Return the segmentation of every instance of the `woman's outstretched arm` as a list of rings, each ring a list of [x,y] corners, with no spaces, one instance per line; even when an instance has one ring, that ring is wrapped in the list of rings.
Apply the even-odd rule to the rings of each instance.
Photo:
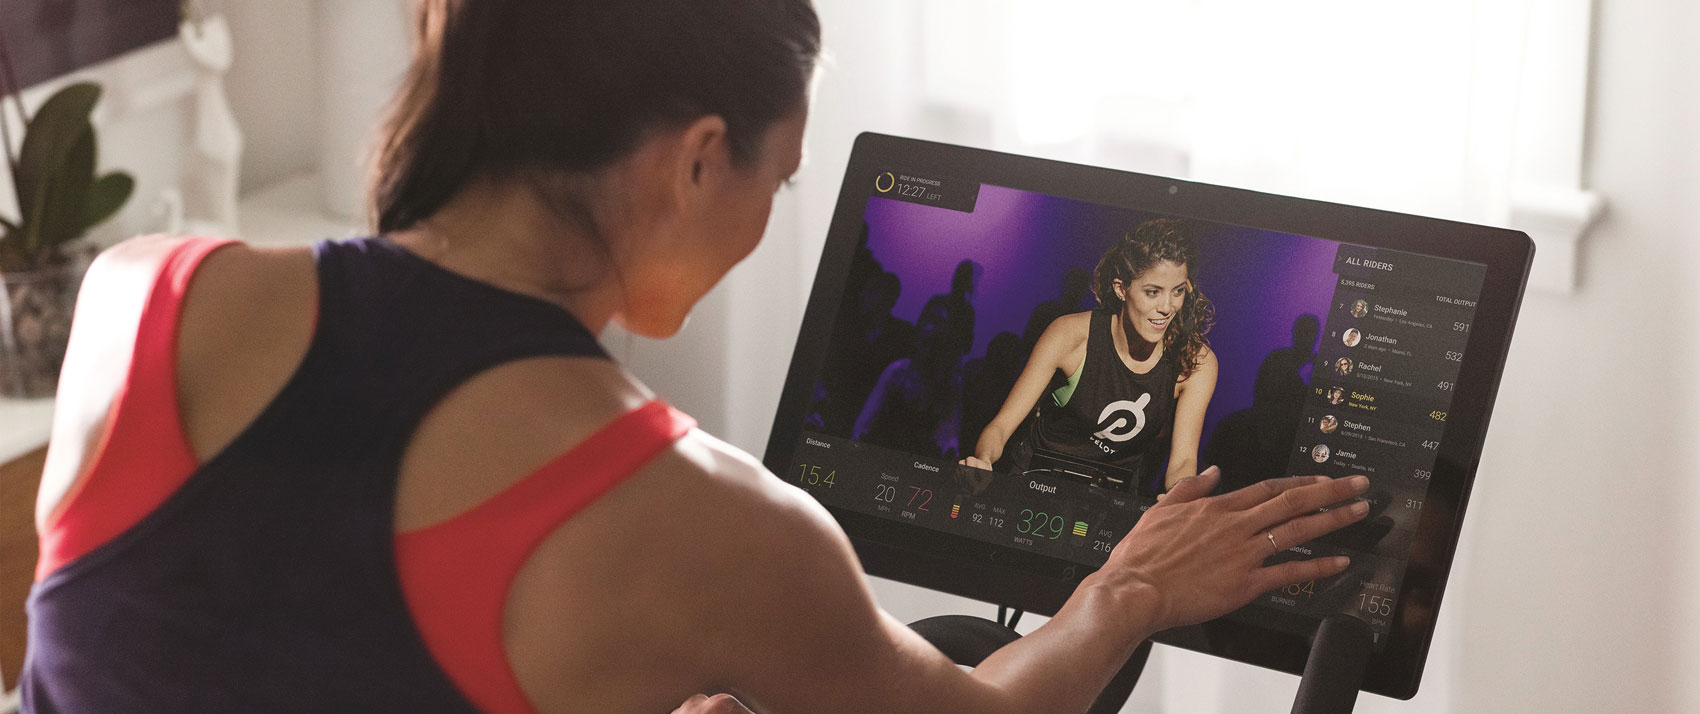
[[[1217,381],[1218,371],[1217,359],[1212,351],[1205,347],[1193,373],[1178,385],[1179,394],[1171,437],[1170,455],[1164,481],[1165,492],[1172,489],[1182,480],[1197,474],[1198,454],[1205,415]]]
[[[792,572],[791,581],[755,598],[763,613],[740,646],[746,653],[725,652],[737,670],[727,677],[758,712],[977,712],[981,714],[1084,711],[1138,644],[1154,632],[1217,617],[1280,585],[1339,573],[1346,565],[1326,558],[1262,568],[1270,546],[1262,533],[1275,528],[1281,542],[1303,542],[1361,517],[1343,508],[1311,516],[1315,509],[1362,494],[1362,487],[1345,480],[1283,479],[1215,498],[1204,498],[1215,485],[1214,471],[1176,486],[1167,501],[1147,513],[1097,574],[1088,577],[1051,622],[997,652],[971,673],[964,673],[907,627],[877,609],[843,534],[815,508],[799,509],[799,519],[819,522],[795,542],[807,549],[770,563],[812,570],[808,576]]]
[[[701,609],[688,620],[707,624],[674,631],[676,652],[698,652],[699,690],[730,691],[763,714],[881,712],[1012,714],[1084,711],[1134,649],[1155,631],[1210,619],[1246,604],[1259,594],[1288,583],[1337,574],[1346,564],[1329,558],[1262,567],[1270,546],[1263,534],[1273,529],[1282,543],[1300,543],[1362,517],[1346,508],[1316,514],[1318,508],[1352,498],[1363,491],[1362,483],[1314,478],[1283,478],[1219,497],[1205,497],[1215,485],[1214,470],[1177,486],[1166,501],[1148,512],[1100,570],[1087,578],[1057,615],[1035,632],[1000,650],[972,672],[962,672],[935,648],[877,607],[843,532],[811,498],[768,477],[762,519],[748,534],[759,538],[714,559],[714,579],[729,587],[691,590]]]

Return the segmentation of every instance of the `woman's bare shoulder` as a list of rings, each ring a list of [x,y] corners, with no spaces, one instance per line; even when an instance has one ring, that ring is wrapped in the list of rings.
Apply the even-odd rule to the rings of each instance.
[[[517,676],[540,702],[570,702],[596,710],[617,702],[646,702],[658,710],[737,674],[728,664],[727,652],[755,653],[763,648],[747,646],[811,606],[847,609],[864,587],[847,539],[820,505],[800,490],[783,483],[747,453],[700,430],[693,430],[552,532],[527,559],[508,600],[506,618],[528,625],[506,638]],[[807,633],[796,633],[796,641],[808,641]]]
[[[310,252],[305,248],[261,251],[234,242],[212,252],[195,271],[179,315],[176,370],[180,415],[195,455],[204,457],[245,425],[286,378],[308,342],[313,308]],[[73,376],[59,394],[38,518],[61,505],[62,496],[83,476],[110,411],[127,378],[145,307],[170,255],[190,238],[150,234],[126,240],[101,252],[87,270],[80,292],[63,373]],[[269,371],[258,365],[267,361],[278,365]],[[226,398],[237,393],[253,395],[247,399]],[[276,349],[282,343],[294,343],[293,349]]]
[[[185,432],[197,456],[203,459],[223,448],[272,401],[299,366],[310,345],[317,320],[317,276],[311,249],[306,246],[260,247],[234,242],[212,252],[196,270],[179,318],[177,372]]]
[[[1207,345],[1200,347],[1195,360],[1195,367],[1194,374],[1205,374],[1214,375],[1218,367],[1218,358],[1212,349]]]
[[[397,499],[397,530],[410,530],[446,520],[481,503],[576,446],[620,416],[655,397],[613,361],[595,357],[546,356],[510,361],[474,375],[445,394],[421,421],[403,455]]]
[[[1190,373],[1177,378],[1176,385],[1177,396],[1185,393],[1189,386],[1196,384],[1203,386],[1207,393],[1214,390],[1216,384],[1218,372],[1218,359],[1209,346],[1201,346],[1195,359],[1193,367]]]
[[[280,288],[313,287],[311,247],[305,246],[257,246],[232,240],[224,242],[205,259],[194,275],[195,287],[210,287],[213,292],[247,291],[253,293],[273,293]],[[158,234],[133,237],[100,252],[89,269],[89,276],[95,280],[93,287],[100,288],[127,277],[151,284],[162,268],[164,260],[182,245],[198,238]]]
[[[830,518],[816,519],[825,513],[805,492],[783,481],[750,454],[700,430],[695,430],[676,443],[657,467],[701,480],[703,488],[720,494],[727,499],[740,501],[743,507],[770,513],[783,512],[787,517],[830,523]]]
[[[1056,318],[1041,336],[1041,342],[1048,337],[1054,339],[1060,339],[1072,346],[1084,342],[1089,334],[1093,314],[1091,310],[1063,315]]]
[[[1082,349],[1088,338],[1093,312],[1088,311],[1068,314],[1056,318],[1043,332],[1034,347],[1034,354],[1043,358],[1048,357],[1051,361],[1062,360],[1065,356],[1074,354]],[[1073,365],[1064,365],[1059,361],[1056,366],[1060,369],[1071,369]]]
[[[260,247],[234,241],[209,254],[196,270],[184,306],[180,342],[189,352],[182,357],[192,359],[198,352],[211,352],[214,361],[227,361],[232,349],[241,352],[287,347],[305,351],[317,313],[317,280],[313,254],[308,246]]]
[[[1071,334],[1078,332],[1083,336],[1090,326],[1094,311],[1081,311],[1060,316],[1052,322],[1052,326]]]
[[[421,421],[403,457],[397,507],[397,529],[409,530],[445,520],[484,501],[575,447],[622,415],[655,399],[656,395],[615,361],[600,358],[551,356],[517,360],[484,371],[451,390]],[[689,493],[689,501],[718,503],[726,507],[786,507],[797,491],[783,485],[748,454],[696,429],[661,451],[627,480],[631,483],[663,482],[669,485],[654,495],[673,499]]]

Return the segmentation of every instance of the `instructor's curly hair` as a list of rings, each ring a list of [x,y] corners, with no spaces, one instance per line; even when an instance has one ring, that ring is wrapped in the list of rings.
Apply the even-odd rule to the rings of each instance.
[[[1124,302],[1115,293],[1113,282],[1119,279],[1128,290],[1136,277],[1163,260],[1186,266],[1189,279],[1188,289],[1183,302],[1163,336],[1164,359],[1172,361],[1179,371],[1179,380],[1187,379],[1202,362],[1202,357],[1209,344],[1206,335],[1214,323],[1214,306],[1191,281],[1198,267],[1198,253],[1196,237],[1188,223],[1175,219],[1154,219],[1140,224],[1117,241],[1102,257],[1093,273],[1093,290],[1100,304],[1119,313]]]

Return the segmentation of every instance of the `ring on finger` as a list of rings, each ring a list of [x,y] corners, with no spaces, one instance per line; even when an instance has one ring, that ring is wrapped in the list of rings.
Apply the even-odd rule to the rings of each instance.
[[[1272,531],[1266,531],[1265,535],[1274,549],[1274,553],[1279,553],[1283,550],[1277,541]]]

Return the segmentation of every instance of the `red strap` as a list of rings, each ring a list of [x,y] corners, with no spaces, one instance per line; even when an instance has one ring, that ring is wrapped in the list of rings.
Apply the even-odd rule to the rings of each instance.
[[[452,519],[424,529],[396,535],[397,568],[410,611],[430,652],[450,678],[479,710],[496,714],[532,714],[534,710],[510,668],[502,638],[502,616],[512,582],[534,549],[561,524],[613,488],[696,425],[691,418],[661,402],[650,402],[614,420],[583,442],[496,496]]]
[[[111,409],[87,477],[66,497],[66,506],[48,522],[40,538],[40,554],[35,575],[38,582],[58,568],[116,538],[152,512],[189,479],[199,465],[185,437],[178,408],[176,371],[179,318],[193,273],[207,254],[233,241],[211,238],[191,238],[172,248],[165,258],[142,311],[129,370]]]

